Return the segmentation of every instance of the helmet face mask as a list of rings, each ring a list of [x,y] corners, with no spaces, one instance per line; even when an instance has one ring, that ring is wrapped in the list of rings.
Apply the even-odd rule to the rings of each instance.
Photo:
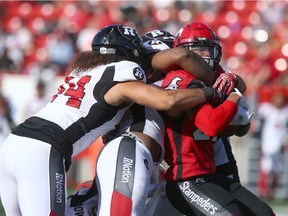
[[[126,56],[128,60],[134,61],[140,63],[142,59],[145,54],[145,50],[142,39],[139,36],[135,29],[124,25],[118,24],[113,24],[115,25],[110,25],[103,28],[97,32],[93,39],[92,44],[92,51],[99,51],[100,54],[121,55]]]
[[[202,57],[209,66],[213,69],[214,69],[220,60],[216,59],[219,57],[219,48],[216,46],[208,46],[204,44],[205,45],[190,45],[186,46],[188,49],[196,53]]]
[[[174,42],[174,47],[182,46],[186,47],[190,50],[194,51],[202,57],[209,65],[214,71],[221,60],[222,52],[222,48],[218,38],[214,31],[208,26],[202,23],[198,22],[193,22],[180,29],[176,35]],[[205,49],[209,51],[210,55],[206,55],[204,51]]]

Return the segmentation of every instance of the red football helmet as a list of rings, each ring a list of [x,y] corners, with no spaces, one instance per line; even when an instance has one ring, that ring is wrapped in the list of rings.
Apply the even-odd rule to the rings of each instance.
[[[219,40],[217,36],[213,30],[207,25],[203,23],[199,22],[193,22],[189,24],[180,29],[177,33],[175,37],[174,43],[174,47],[182,46],[199,53],[205,52],[205,49],[210,54],[206,56],[201,55],[206,62],[208,63],[211,68],[215,70],[216,66],[217,65],[218,65],[221,59],[222,53],[222,48],[219,42]]]

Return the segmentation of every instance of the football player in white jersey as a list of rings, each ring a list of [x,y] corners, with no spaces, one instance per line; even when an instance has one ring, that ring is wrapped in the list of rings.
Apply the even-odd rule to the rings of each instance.
[[[164,135],[165,125],[161,117],[155,109],[134,104],[126,113],[119,126],[119,131],[126,131],[116,138],[107,143],[99,155],[96,166],[96,180],[99,193],[98,216],[114,215],[123,216],[129,215],[134,216],[139,216],[152,214],[157,203],[157,198],[159,199],[164,181],[154,176],[156,174],[152,171],[158,168],[164,157]],[[151,57],[155,53],[161,50],[169,49],[168,45],[159,40],[149,40],[143,42],[147,52],[147,56]],[[149,83],[156,81],[162,77],[160,73],[156,74],[150,66],[144,65],[145,71],[150,75],[147,81]],[[146,203],[149,196],[151,197],[150,205]],[[154,193],[154,199],[151,198]],[[155,193],[158,188],[159,192]]]
[[[147,211],[146,204],[148,194],[152,195],[154,191],[160,183],[160,179],[153,178],[153,170],[161,165],[152,166],[163,160],[164,152],[163,140],[164,126],[163,120],[157,112],[149,107],[140,106],[134,103],[126,112],[117,129],[103,136],[102,140],[106,143],[105,147],[99,156],[97,170],[98,177],[77,186],[75,193],[68,197],[65,215],[70,216],[76,215],[80,213],[84,214],[96,214],[98,208],[101,215],[112,215],[116,213],[118,215],[140,215]],[[158,50],[164,50],[168,48],[166,44],[158,41],[156,44]],[[156,75],[150,71],[150,79],[157,79],[161,74]],[[155,47],[147,44],[144,44],[146,51],[150,48],[155,52]],[[156,182],[150,182],[150,178],[156,180]],[[101,200],[99,209],[98,204],[99,199]],[[117,195],[118,199],[112,198]],[[98,188],[96,184],[96,178],[98,183]],[[121,179],[125,179],[124,183]],[[123,171],[124,167],[127,170]],[[125,132],[121,134],[120,131]]]
[[[110,25],[97,32],[92,43],[92,51],[82,52],[75,56],[70,65],[70,73],[59,87],[58,91],[44,108],[26,120],[15,129],[0,146],[0,173],[1,179],[0,190],[1,200],[7,215],[21,215],[25,216],[44,215],[64,215],[66,199],[66,172],[69,168],[72,154],[76,155],[85,149],[99,136],[113,130],[129,107],[134,103],[151,107],[160,110],[167,110],[177,108],[187,109],[209,100],[213,100],[220,95],[213,88],[199,89],[188,89],[176,91],[165,90],[146,84],[146,75],[139,64],[143,61],[144,55],[143,43],[136,30],[124,25]]]
[[[92,184],[84,187],[78,188],[74,194],[68,197],[67,202],[67,206],[65,215],[69,216],[78,215],[80,210],[84,215],[94,212],[99,211],[97,215],[143,215],[154,210],[163,188],[164,180],[164,168],[162,169],[160,163],[163,159],[164,155],[164,123],[157,111],[151,108],[133,104],[125,114],[119,125],[118,129],[106,135],[104,139],[105,144],[97,159],[96,170],[97,175]],[[146,203],[151,198],[150,205]],[[158,173],[159,167],[162,174]],[[154,195],[156,190],[160,191]]]

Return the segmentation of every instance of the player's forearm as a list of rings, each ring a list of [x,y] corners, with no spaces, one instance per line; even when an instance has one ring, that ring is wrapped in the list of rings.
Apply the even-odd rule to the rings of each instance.
[[[196,125],[203,133],[211,137],[219,135],[223,128],[226,128],[229,124],[237,112],[237,106],[234,102],[227,100],[222,104],[215,108],[214,108],[210,105],[206,105],[203,107],[201,109],[197,114],[195,119]]]
[[[201,104],[207,102],[207,96],[202,89],[182,89],[180,90],[175,90],[177,91],[171,90],[170,89],[169,94],[172,96],[173,100],[171,107],[168,109],[166,110],[168,110],[170,114],[174,113],[181,113],[186,110],[192,109]]]
[[[161,110],[165,111],[170,110],[180,110],[189,109],[194,107],[202,103],[207,101],[208,96],[204,92],[202,89],[189,89],[171,90],[167,90],[157,87],[149,85],[139,82],[131,82],[127,83],[121,83],[122,88],[116,88],[117,85],[110,89],[105,95],[105,101],[112,105],[118,105],[128,101],[137,103],[144,106],[148,106],[157,110]],[[115,95],[118,96],[115,100]],[[121,86],[118,83],[118,87]]]
[[[212,86],[215,80],[216,75],[211,69],[208,64],[204,61],[202,57],[201,57],[197,54],[191,51],[189,51],[189,54],[181,58],[179,64],[181,67],[181,68],[195,76],[198,79],[204,82],[206,86]]]
[[[152,59],[151,64],[154,70],[158,72],[162,72],[163,73],[171,71],[169,70],[179,69],[181,68],[186,71],[190,73],[202,81],[208,86],[212,86],[215,80],[215,74],[208,65],[200,56],[193,52],[183,47],[178,47],[159,52],[154,55]]]

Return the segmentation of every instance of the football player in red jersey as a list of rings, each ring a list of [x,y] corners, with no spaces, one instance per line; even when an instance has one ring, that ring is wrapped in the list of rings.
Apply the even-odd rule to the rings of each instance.
[[[194,22],[182,28],[177,34],[175,40],[175,46],[184,46],[200,55],[218,75],[218,79],[214,85],[215,88],[220,88],[227,93],[227,98],[222,104],[204,104],[195,109],[184,112],[167,112],[163,114],[166,125],[165,152],[165,160],[169,166],[166,175],[167,179],[166,186],[166,191],[168,198],[174,207],[186,215],[263,215],[274,215],[273,211],[268,205],[242,186],[238,180],[234,180],[222,174],[216,172],[213,146],[217,140],[217,136],[222,135],[236,114],[239,101],[243,96],[238,89],[234,88],[235,84],[241,91],[245,90],[245,83],[239,83],[240,77],[230,72],[225,72],[219,64],[221,57],[221,47],[217,37],[213,30],[203,23]],[[162,86],[167,89],[173,89],[190,88],[204,86],[202,82],[197,79],[183,70],[169,72],[166,76]]]
[[[228,91],[227,93],[231,92],[233,85],[228,89],[230,82],[234,82],[241,93],[244,94],[246,90],[246,85],[244,81],[240,76],[233,73],[223,67],[220,63],[222,55],[222,48],[218,38],[214,31],[210,27],[203,23],[197,22],[193,22],[180,29],[176,38],[174,42],[174,47],[185,47],[195,52],[203,57],[203,58],[215,73],[219,81],[222,80],[222,82],[215,83],[213,87],[225,89]],[[229,138],[223,137],[218,140],[214,147],[217,154],[215,156],[217,167],[216,171],[231,177],[236,180],[240,181],[239,179],[238,170],[235,159],[232,153]],[[245,125],[239,125],[236,129],[235,133],[239,135],[243,135],[249,131],[250,124]],[[245,100],[243,96],[242,101]]]

